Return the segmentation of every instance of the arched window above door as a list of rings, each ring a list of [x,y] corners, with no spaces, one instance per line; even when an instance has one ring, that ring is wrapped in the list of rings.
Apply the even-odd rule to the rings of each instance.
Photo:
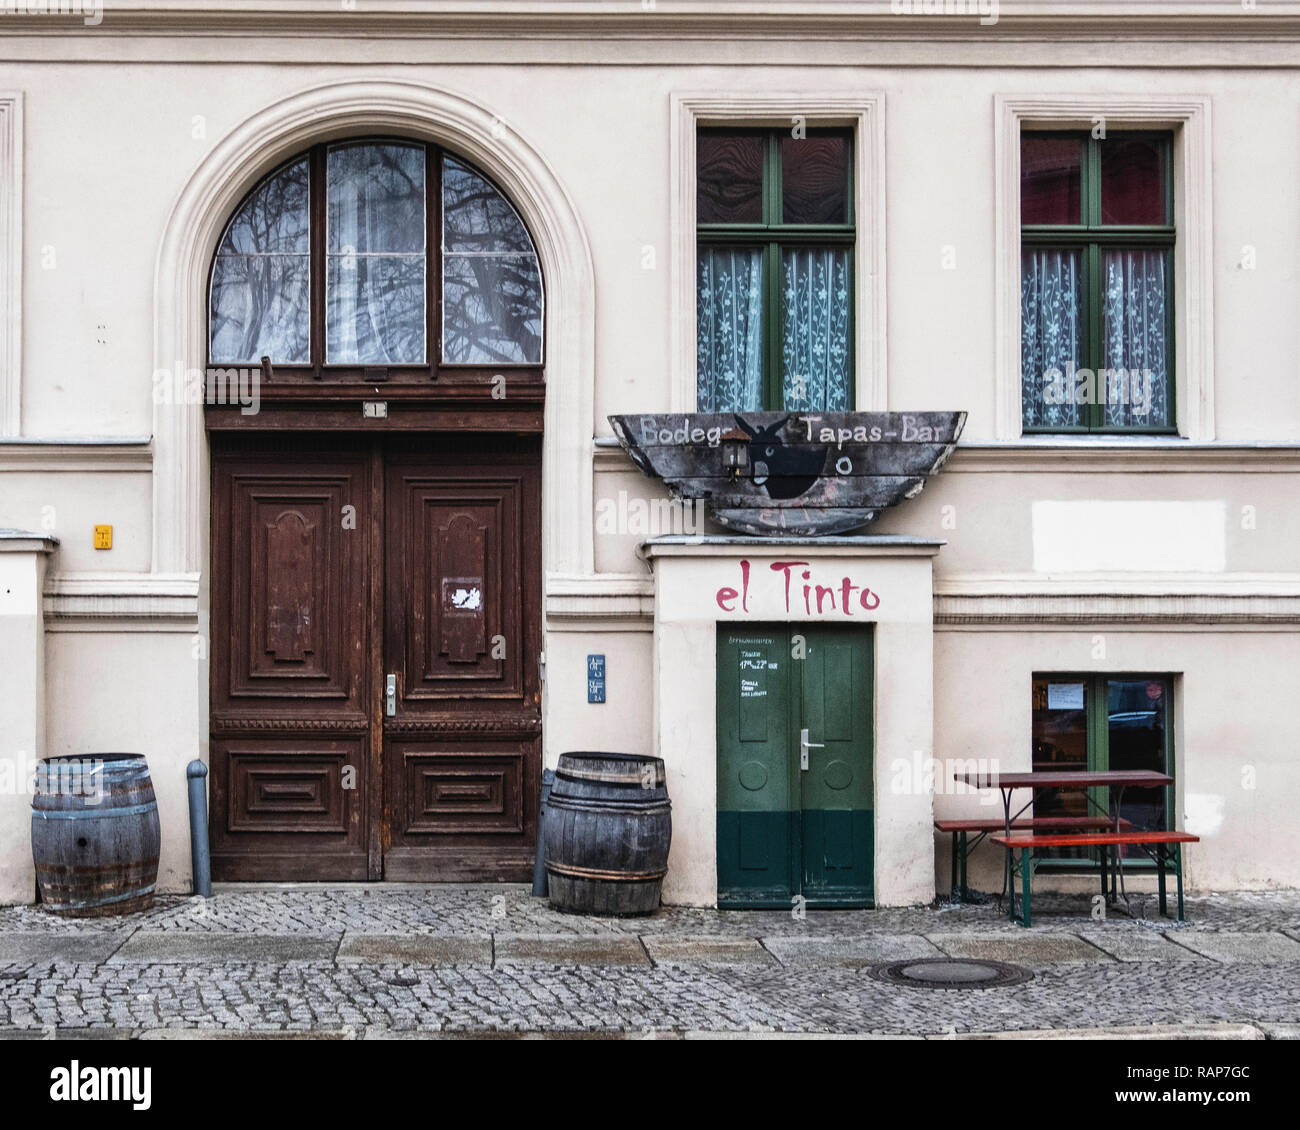
[[[380,139],[320,145],[282,165],[253,188],[234,212],[214,256],[209,293],[209,362],[213,365],[257,364],[266,356],[277,371],[301,369],[316,377],[372,377],[377,369],[434,373],[439,366],[540,366],[543,359],[543,283],[536,249],[517,211],[487,177],[464,160],[437,147],[409,141]]]

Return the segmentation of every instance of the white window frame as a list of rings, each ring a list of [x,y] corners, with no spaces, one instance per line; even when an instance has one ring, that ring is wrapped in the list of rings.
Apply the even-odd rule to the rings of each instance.
[[[1176,238],[1174,253],[1175,386],[1177,437],[1131,437],[1130,442],[1211,441],[1215,438],[1213,351],[1213,262],[1210,98],[1202,96],[1173,98],[1094,93],[1027,97],[995,95],[995,289],[997,308],[995,437],[1000,441],[1053,442],[1053,436],[1023,436],[1021,390],[1020,136],[1023,129],[1094,129],[1101,119],[1108,129],[1170,129],[1174,136],[1174,187]],[[1114,442],[1114,434],[1095,438]]]
[[[695,412],[697,407],[697,210],[696,140],[699,127],[720,126],[791,127],[798,117],[810,128],[850,126],[854,131],[854,212],[856,231],[854,267],[854,379],[855,409],[883,411],[887,408],[885,272],[884,96],[883,92],[856,92],[852,95],[811,95],[804,93],[723,96],[715,93],[673,95],[671,105],[671,161],[672,302],[670,411]]]

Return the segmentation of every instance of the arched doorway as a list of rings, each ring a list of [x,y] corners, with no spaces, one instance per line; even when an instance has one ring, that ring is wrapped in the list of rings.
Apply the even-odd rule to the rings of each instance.
[[[522,879],[530,872],[541,761],[541,462],[545,399],[542,270],[531,236],[507,196],[466,158],[425,140],[383,136],[319,143],[282,163],[249,191],[229,218],[212,260],[208,301],[206,424],[211,448],[210,598],[212,649],[209,712],[213,872],[225,879]]]

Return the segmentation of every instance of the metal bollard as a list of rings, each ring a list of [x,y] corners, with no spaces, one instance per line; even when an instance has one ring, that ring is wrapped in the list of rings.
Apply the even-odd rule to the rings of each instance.
[[[204,898],[211,898],[211,889],[206,779],[208,771],[206,766],[198,759],[189,762],[187,770],[194,894]]]
[[[547,805],[554,781],[554,771],[546,768],[542,773],[542,778],[538,819],[538,831],[532,892],[533,896],[544,897],[548,895],[549,886],[545,865],[545,820]]]

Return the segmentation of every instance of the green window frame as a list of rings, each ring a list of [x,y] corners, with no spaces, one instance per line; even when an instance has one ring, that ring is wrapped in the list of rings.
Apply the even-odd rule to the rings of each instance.
[[[1092,773],[1112,769],[1111,748],[1112,719],[1127,719],[1134,712],[1109,712],[1110,683],[1135,682],[1160,685],[1163,699],[1163,771],[1175,779],[1175,783],[1161,789],[1163,814],[1160,831],[1175,828],[1175,795],[1176,781],[1174,739],[1175,677],[1169,673],[1127,672],[1085,673],[1035,672],[1032,677],[1032,709],[1035,713],[1047,706],[1046,684],[1083,684],[1085,703],[1086,769]],[[1035,853],[1048,870],[1095,870],[1101,861],[1098,849],[1040,849]],[[1087,814],[1097,816],[1111,811],[1111,788],[1102,787],[1088,790]],[[1077,762],[1050,762],[1044,760],[1036,732],[1032,742],[1031,763],[1035,771],[1070,767],[1080,768]],[[1125,856],[1125,866],[1154,867],[1154,863],[1139,850]],[[1044,810],[1038,793],[1033,815],[1059,815]],[[1126,810],[1134,801],[1134,789],[1126,792]],[[1113,768],[1131,768],[1120,763]],[[1078,853],[1072,858],[1065,858],[1070,853]]]
[[[845,223],[803,224],[785,222],[781,142],[794,136],[789,127],[700,127],[697,135],[715,137],[759,137],[763,139],[761,221],[754,223],[697,223],[697,248],[737,247],[758,248],[762,250],[762,409],[800,411],[816,409],[811,400],[786,402],[784,394],[784,344],[782,330],[782,253],[793,248],[849,248],[847,312],[848,362],[846,411],[855,407],[855,249],[857,236],[854,206],[854,130],[847,128],[807,128],[802,132],[807,138],[844,137],[847,155],[846,214]]]
[[[1104,337],[1104,291],[1103,254],[1108,250],[1165,249],[1165,316],[1167,424],[1110,426],[1104,420],[1105,407],[1099,396],[1084,407],[1084,423],[1079,426],[1042,426],[1022,421],[1022,434],[1128,434],[1177,435],[1174,297],[1174,249],[1177,235],[1174,186],[1173,135],[1167,131],[1111,130],[1107,138],[1157,141],[1162,145],[1166,225],[1123,225],[1102,223],[1102,149],[1108,140],[1084,131],[1024,130],[1021,137],[1071,139],[1083,142],[1080,193],[1080,215],[1078,224],[1021,224],[1021,249],[1068,250],[1080,252],[1081,355],[1075,362],[1077,368],[1096,370],[1105,366]],[[1022,383],[1031,376],[1022,372]]]

